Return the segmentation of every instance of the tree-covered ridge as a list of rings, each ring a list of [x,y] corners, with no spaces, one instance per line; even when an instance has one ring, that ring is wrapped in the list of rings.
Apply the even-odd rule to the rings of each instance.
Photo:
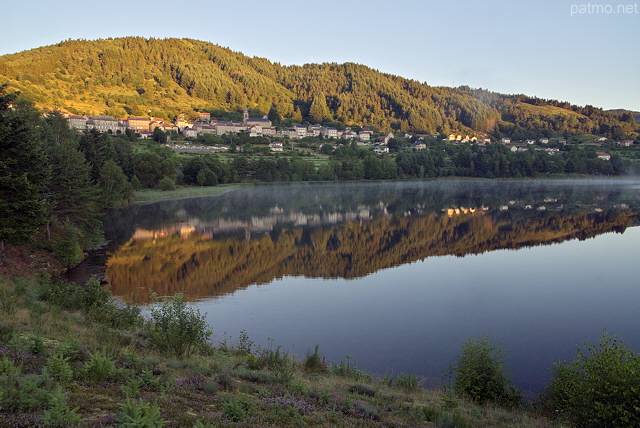
[[[178,114],[206,110],[240,111],[246,103],[274,120],[289,118],[298,121],[336,120],[345,124],[375,127],[381,130],[420,131],[433,133],[466,132],[482,132],[526,138],[530,135],[547,135],[586,133],[609,135],[615,138],[635,132],[637,128],[632,114],[611,112],[589,106],[580,107],[553,100],[545,100],[519,95],[504,95],[480,89],[437,87],[381,72],[362,65],[350,63],[307,64],[303,66],[283,66],[263,58],[250,57],[210,43],[187,39],[146,39],[138,37],[90,41],[67,40],[58,44],[0,57],[0,82],[5,81],[42,109],[62,109],[79,114],[106,114],[114,117],[148,115],[170,119]],[[329,111],[324,113],[324,103]]]
[[[567,214],[555,213],[514,218],[509,214],[479,212],[465,215],[432,214],[401,217],[388,216],[376,218],[367,222],[356,221],[324,227],[295,227],[253,237],[249,240],[238,237],[215,239],[195,232],[182,236],[178,232],[151,239],[131,238],[108,258],[106,274],[115,294],[147,302],[151,290],[163,296],[183,292],[196,299],[207,296],[227,294],[250,285],[270,282],[275,278],[291,275],[330,278],[358,278],[379,270],[412,262],[433,256],[475,254],[498,249],[543,245],[573,239],[583,239],[612,231],[622,231],[638,220],[638,213],[614,210],[608,212]]]

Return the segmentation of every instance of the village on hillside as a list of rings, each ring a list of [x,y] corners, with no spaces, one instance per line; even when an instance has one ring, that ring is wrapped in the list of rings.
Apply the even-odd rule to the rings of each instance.
[[[90,116],[66,115],[71,128],[80,130],[89,129],[95,129],[101,132],[122,133],[128,130],[141,134],[141,138],[150,138],[156,127],[166,132],[175,131],[187,138],[194,138],[204,134],[220,135],[246,133],[250,136],[288,137],[292,139],[299,139],[307,137],[317,137],[355,139],[362,141],[370,141],[373,131],[366,128],[357,133],[348,128],[342,131],[332,127],[326,127],[318,124],[309,126],[295,125],[290,128],[278,130],[266,116],[259,118],[250,118],[248,110],[245,106],[242,122],[212,120],[210,113],[206,112],[199,112],[197,121],[187,121],[184,114],[179,115],[172,123],[159,118],[134,117],[117,119],[111,116]]]
[[[392,132],[376,133],[368,128],[362,128],[357,132],[348,127],[343,130],[318,124],[308,125],[297,124],[278,130],[267,116],[251,118],[245,105],[242,121],[225,121],[212,119],[209,112],[198,112],[198,118],[194,121],[189,121],[183,113],[177,116],[173,122],[154,117],[133,117],[117,119],[111,116],[100,115],[94,116],[84,116],[69,114],[64,114],[71,128],[81,131],[94,129],[98,131],[116,134],[135,132],[143,139],[151,139],[155,130],[160,129],[169,136],[178,134],[187,139],[194,139],[207,134],[216,136],[245,134],[250,137],[269,137],[273,139],[269,145],[271,151],[280,152],[284,151],[284,144],[281,139],[299,140],[308,137],[349,140],[355,141],[360,145],[372,147],[376,154],[389,153],[388,142],[395,137]],[[479,137],[454,133],[443,136],[439,134],[405,134],[403,138],[410,138],[414,141],[409,147],[416,150],[426,149],[425,139],[431,138],[451,143],[469,143],[483,146],[493,141],[485,135]],[[506,137],[496,141],[505,145],[511,151],[525,151],[535,144],[537,149],[552,155],[561,151],[558,147],[568,144],[566,139],[556,139],[554,147],[548,147],[550,138],[529,139],[516,142]],[[590,145],[600,146],[609,141],[604,136],[593,140]],[[633,145],[632,139],[612,143],[617,146],[626,147]],[[596,153],[600,159],[609,160],[611,155],[603,152]],[[228,147],[215,147],[216,151],[226,151]]]

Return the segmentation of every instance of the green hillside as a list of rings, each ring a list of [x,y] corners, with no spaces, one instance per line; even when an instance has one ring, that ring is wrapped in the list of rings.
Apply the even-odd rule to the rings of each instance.
[[[0,57],[0,83],[6,83],[42,109],[61,109],[77,114],[107,114],[115,117],[149,115],[170,119],[180,113],[194,115],[196,111],[210,110],[240,111],[246,103],[257,113],[268,114],[277,125],[279,119],[298,121],[337,121],[349,125],[369,126],[382,130],[416,131],[445,133],[472,131],[526,138],[530,136],[586,133],[619,136],[629,136],[638,129],[632,114],[606,111],[589,106],[580,107],[553,100],[543,100],[520,95],[504,95],[480,89],[437,87],[381,72],[359,64],[345,63],[308,64],[301,66],[283,66],[263,58],[250,57],[210,43],[188,39],[151,39],[128,37],[93,41],[73,40]]]

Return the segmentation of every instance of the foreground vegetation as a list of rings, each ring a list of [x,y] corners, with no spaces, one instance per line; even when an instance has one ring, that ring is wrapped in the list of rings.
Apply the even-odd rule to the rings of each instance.
[[[375,379],[349,362],[326,363],[316,348],[300,363],[276,347],[257,349],[245,334],[234,343],[227,339],[215,347],[207,344],[208,331],[199,314],[190,310],[180,295],[157,307],[143,323],[138,308],[111,301],[95,280],[82,287],[65,282],[45,280],[36,284],[20,278],[0,281],[2,313],[0,327],[0,381],[2,385],[0,426],[64,426],[80,424],[86,426],[335,426],[537,426],[552,424],[523,410],[508,410],[493,406],[484,407],[442,391],[423,391],[416,376],[404,374],[394,378]]]
[[[633,391],[638,385],[640,358],[610,335],[583,351],[574,363],[556,365],[555,376],[545,394],[532,405],[524,402],[505,372],[502,351],[485,338],[467,340],[452,371],[454,387],[425,391],[416,376],[408,374],[376,379],[350,362],[328,363],[315,347],[302,361],[296,361],[278,347],[259,348],[243,333],[235,342],[226,337],[216,346],[209,345],[210,332],[200,313],[188,307],[182,294],[158,303],[144,320],[138,307],[117,302],[93,279],[83,286],[52,279],[29,280],[1,278],[0,289],[0,426],[185,426],[189,427],[258,426],[411,426],[468,427],[483,426],[520,427],[561,426],[565,423],[577,426],[634,426],[640,421]]]

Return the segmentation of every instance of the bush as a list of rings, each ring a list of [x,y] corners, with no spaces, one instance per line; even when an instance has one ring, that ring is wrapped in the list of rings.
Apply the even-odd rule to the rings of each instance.
[[[238,422],[244,419],[248,414],[252,413],[255,409],[255,405],[253,401],[246,397],[235,397],[232,395],[227,395],[224,399],[223,414],[226,418],[230,419],[235,422]]]
[[[519,404],[522,399],[522,395],[513,385],[510,379],[505,372],[504,353],[500,348],[495,346],[485,336],[478,339],[471,338],[465,341],[461,351],[458,355],[456,364],[452,369],[454,373],[454,388],[457,394],[461,396],[482,404],[489,402],[502,405],[511,406]]]
[[[93,321],[118,329],[126,329],[138,325],[142,319],[140,315],[141,312],[139,307],[135,305],[127,303],[118,303],[111,301],[105,304],[97,305],[90,308],[87,315]]]
[[[398,376],[395,383],[397,387],[409,392],[417,391],[420,387],[420,383],[417,376],[414,374],[401,373]]]
[[[165,191],[175,190],[176,186],[175,182],[172,178],[168,177],[165,177],[160,180],[158,187],[159,189]]]
[[[98,352],[92,354],[90,360],[85,363],[84,368],[84,372],[85,378],[98,382],[111,379],[115,377],[117,370],[114,361],[108,355],[104,355]]]
[[[379,420],[380,416],[378,410],[372,405],[368,403],[360,403],[356,405],[354,410],[359,413],[365,418],[375,420]]]
[[[161,418],[159,407],[141,399],[135,400],[128,398],[125,402],[120,404],[120,413],[117,419],[117,426],[126,427],[160,427],[164,426],[168,423]]]
[[[87,311],[91,308],[103,305],[108,302],[111,296],[109,291],[103,290],[99,282],[96,278],[92,278],[83,286],[64,280],[59,280],[52,282],[48,281],[40,284],[39,293],[42,298],[47,301],[64,309],[73,310],[80,310]]]
[[[84,257],[83,251],[78,237],[81,233],[77,227],[70,223],[64,223],[61,236],[53,241],[53,248],[57,258],[66,267],[70,267],[79,263]]]
[[[80,416],[76,413],[79,409],[79,407],[69,408],[67,401],[67,393],[64,392],[60,386],[51,392],[49,405],[50,407],[43,412],[40,421],[45,427],[62,427],[77,426],[82,420]]]
[[[360,394],[362,395],[373,396],[376,394],[376,389],[368,385],[358,384],[354,384],[356,385],[352,385],[349,389],[349,392]]]
[[[0,288],[0,312],[10,316],[14,315],[17,310],[17,304],[18,300],[16,294],[4,288]]]
[[[205,346],[211,333],[205,320],[198,310],[188,307],[186,303],[186,295],[179,293],[172,298],[166,300],[159,306],[153,307],[150,312],[151,318],[147,323],[147,329],[149,333],[151,344],[160,350],[174,355],[179,358],[190,355],[193,350]],[[157,301],[155,294],[152,298]]]
[[[576,426],[640,426],[640,408],[638,404],[638,395],[640,391],[640,353],[633,351],[614,336],[605,332],[597,344],[584,344],[584,351],[578,349],[578,356],[572,363],[557,363],[552,370],[553,375],[541,400],[543,407]]]
[[[356,379],[357,381],[371,382],[373,379],[372,375],[366,371],[360,370],[354,365],[351,365],[350,361],[351,357],[348,355],[346,356],[347,362],[342,362],[338,363],[332,362],[332,372],[339,376]]]
[[[320,356],[318,350],[319,348],[317,344],[314,348],[313,353],[307,351],[307,352],[303,365],[305,371],[313,373],[319,373],[327,371],[327,367],[325,361]]]
[[[71,365],[69,362],[70,357],[64,357],[61,352],[50,355],[44,368],[42,373],[46,373],[52,377],[58,379],[63,382],[67,382],[72,380],[73,376],[73,370]]]

